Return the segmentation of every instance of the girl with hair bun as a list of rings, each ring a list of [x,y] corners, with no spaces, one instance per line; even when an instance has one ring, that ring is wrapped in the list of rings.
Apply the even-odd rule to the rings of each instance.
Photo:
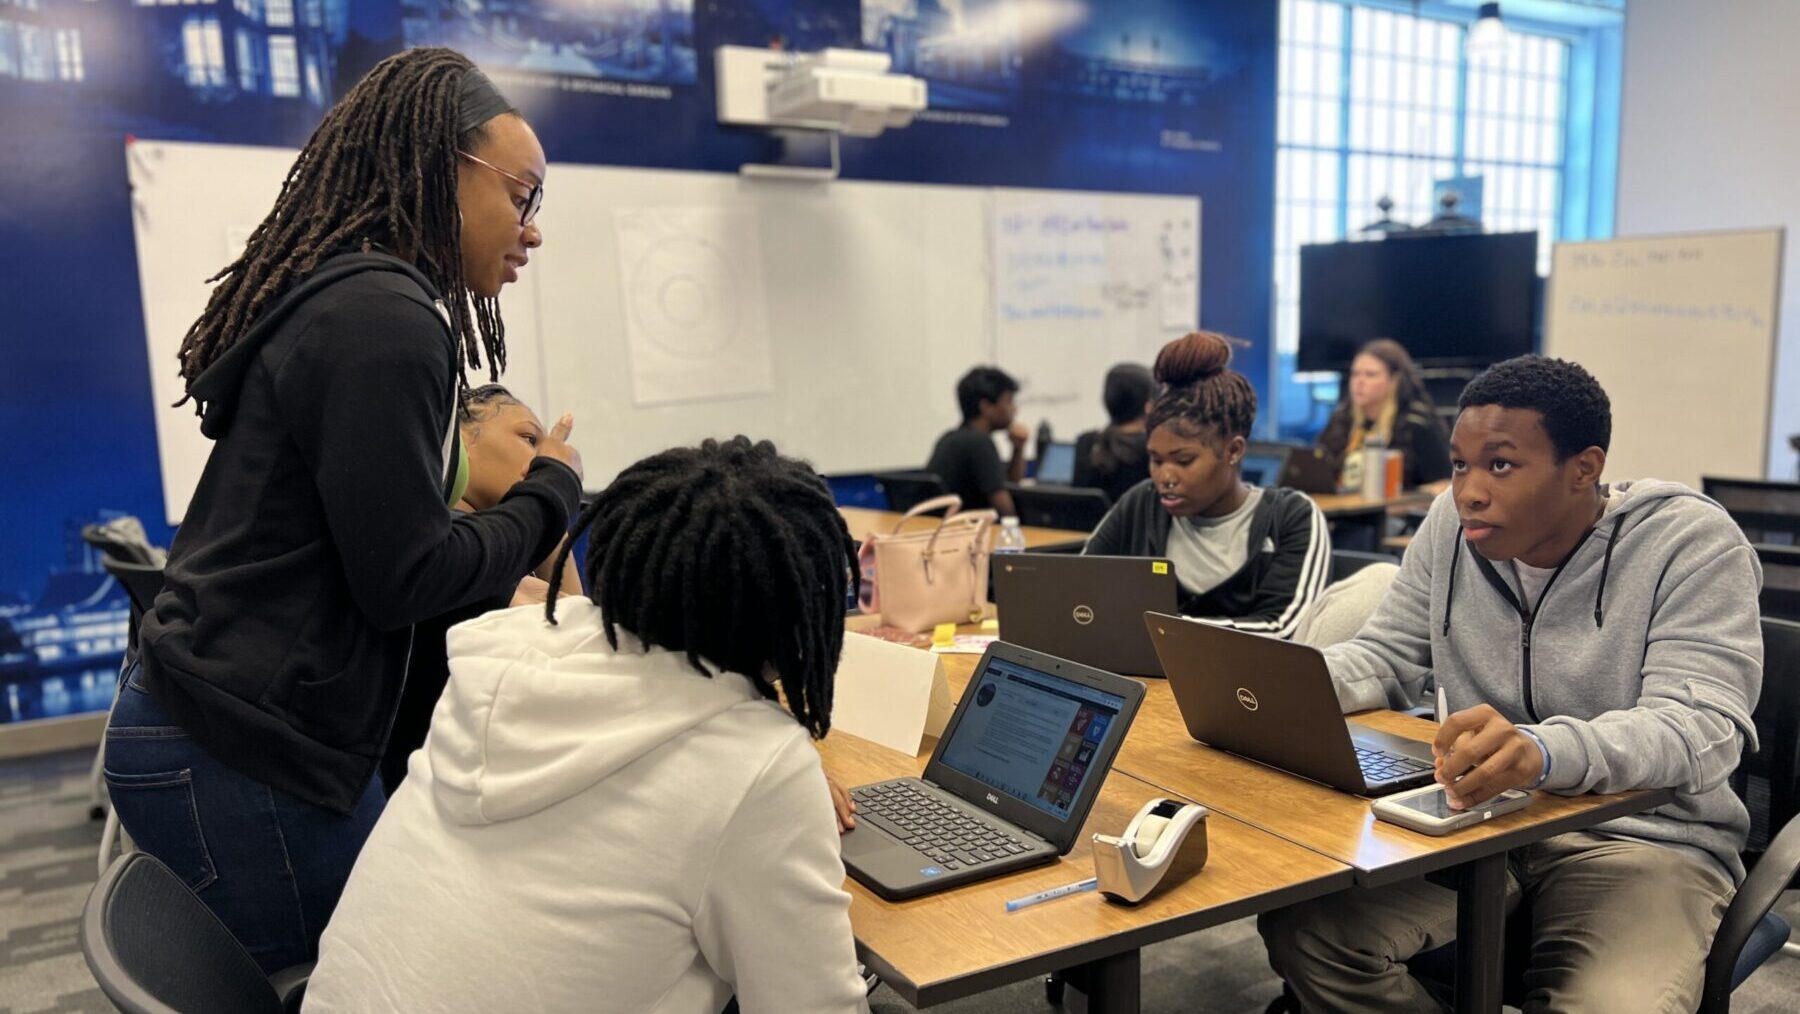
[[[1156,392],[1148,414],[1150,477],[1127,492],[1105,518],[1084,549],[1087,554],[1166,557],[1174,564],[1182,614],[1250,631],[1290,638],[1329,578],[1330,542],[1324,517],[1309,497],[1291,489],[1254,487],[1243,482],[1240,471],[1257,407],[1256,393],[1245,377],[1229,368],[1232,340],[1211,332],[1193,332],[1164,346],[1154,364]]]

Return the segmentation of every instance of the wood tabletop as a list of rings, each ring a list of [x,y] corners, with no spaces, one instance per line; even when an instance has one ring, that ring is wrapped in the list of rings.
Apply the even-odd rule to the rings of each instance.
[[[1433,499],[1431,494],[1420,491],[1406,491],[1395,497],[1374,499],[1366,498],[1359,494],[1308,494],[1325,516],[1330,517],[1379,511],[1384,512],[1396,507],[1409,507],[1428,508]]]
[[[1660,805],[1674,799],[1670,789],[1604,795],[1565,796],[1534,791],[1532,803],[1519,811],[1438,838],[1375,819],[1370,801],[1198,743],[1188,735],[1166,681],[1149,680],[1147,695],[1116,761],[1117,768],[1173,793],[1192,794],[1218,811],[1354,867],[1360,884],[1375,886],[1409,878]],[[1431,722],[1389,710],[1350,715],[1351,721],[1411,739],[1429,742],[1437,727]]]
[[[1371,801],[1199,743],[1188,734],[1166,680],[1149,679],[1146,696],[1115,762],[1115,769],[1167,791],[1203,802],[1214,810],[1355,867],[1359,883],[1374,886],[1414,877],[1476,858],[1662,805],[1673,800],[1672,790],[1646,790],[1608,795],[1565,796],[1534,791],[1532,803],[1519,811],[1438,838],[1375,819]],[[1435,733],[1435,723],[1394,711],[1371,711],[1348,716],[1351,721],[1403,737],[1429,743]],[[960,697],[980,656],[946,655],[945,669],[953,696]]]
[[[1207,820],[1209,859],[1201,870],[1179,883],[1164,885],[1136,907],[1110,902],[1090,891],[1007,914],[1006,901],[1094,876],[1090,835],[1120,832],[1143,804],[1156,797],[1174,795],[1114,770],[1107,780],[1073,851],[1059,862],[903,902],[887,902],[850,879],[845,884],[852,895],[851,918],[860,958],[911,1005],[924,1007],[1108,956],[1343,889],[1353,881],[1348,866],[1216,812]],[[847,787],[921,772],[930,753],[911,757],[836,731],[819,745],[826,770]]]
[[[839,512],[844,517],[852,537],[860,542],[871,534],[890,534],[903,517],[902,513],[855,507],[840,507]],[[1039,549],[1085,543],[1089,532],[1022,526],[1028,549]],[[941,522],[938,514],[907,519],[902,531],[929,531]],[[997,525],[993,530],[997,538]]]

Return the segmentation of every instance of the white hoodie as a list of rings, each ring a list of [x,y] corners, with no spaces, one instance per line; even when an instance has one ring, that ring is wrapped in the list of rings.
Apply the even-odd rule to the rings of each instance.
[[[307,1011],[600,1011],[717,1014],[735,992],[743,1011],[867,1012],[865,989],[857,971],[835,821],[819,758],[802,726],[739,674],[699,675],[682,654],[649,650],[621,631],[619,652],[606,645],[597,606],[578,597],[557,603],[558,626],[546,624],[539,606],[497,611],[449,630],[450,681],[435,711],[430,733],[363,850],[324,937],[304,1005]]]

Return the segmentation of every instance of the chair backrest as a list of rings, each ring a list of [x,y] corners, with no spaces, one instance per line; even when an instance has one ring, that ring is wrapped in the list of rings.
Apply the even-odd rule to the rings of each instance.
[[[1105,493],[1098,489],[1080,487],[1039,485],[1009,487],[1022,525],[1085,532],[1093,532],[1109,510],[1109,502]]]
[[[1335,583],[1344,580],[1368,566],[1378,563],[1387,563],[1394,564],[1399,562],[1397,558],[1389,554],[1333,549],[1331,556],[1331,565],[1330,582]]]
[[[1762,616],[1800,621],[1800,548],[1762,544],[1757,544],[1755,548],[1763,570],[1763,585],[1759,598]]]
[[[949,490],[941,478],[934,473],[923,471],[905,471],[899,472],[875,473],[874,478],[886,497],[889,510],[904,512],[925,501],[947,494]],[[963,504],[964,509],[981,509],[989,506],[985,504]]]
[[[1800,483],[1709,477],[1702,478],[1704,494],[1720,503],[1745,532],[1751,542],[1790,546],[1800,545]]]
[[[126,592],[130,603],[128,618],[128,644],[135,649],[137,632],[143,616],[150,608],[163,585],[163,567],[157,564],[125,562],[106,552],[102,557],[102,565]]]
[[[1753,717],[1761,749],[1744,755],[1730,782],[1750,811],[1751,827],[1744,855],[1747,865],[1758,865],[1776,832],[1791,822],[1800,810],[1800,622],[1765,617],[1762,621],[1764,656],[1762,688]]]
[[[122,856],[103,874],[91,892],[83,912],[79,932],[83,954],[102,991],[122,1011],[132,1014],[205,1014],[232,1012],[251,1014],[281,1014],[284,1007],[273,986],[250,955],[196,895],[161,862],[142,852]]]
[[[102,556],[102,565],[118,582],[130,598],[134,616],[140,615],[149,609],[163,586],[164,574],[163,567],[151,564],[126,562],[109,555]]]
[[[1771,911],[1800,870],[1800,820],[1789,820],[1772,841],[1758,864],[1752,869],[1723,916],[1707,960],[1705,982],[1699,1011],[1705,1014],[1727,1010],[1740,954],[1758,926]]]

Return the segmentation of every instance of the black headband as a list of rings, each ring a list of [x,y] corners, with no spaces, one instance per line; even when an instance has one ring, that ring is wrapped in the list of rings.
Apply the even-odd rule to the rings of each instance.
[[[499,115],[518,111],[495,86],[485,74],[472,66],[462,77],[460,87],[460,111],[456,130],[460,136],[478,128]]]

